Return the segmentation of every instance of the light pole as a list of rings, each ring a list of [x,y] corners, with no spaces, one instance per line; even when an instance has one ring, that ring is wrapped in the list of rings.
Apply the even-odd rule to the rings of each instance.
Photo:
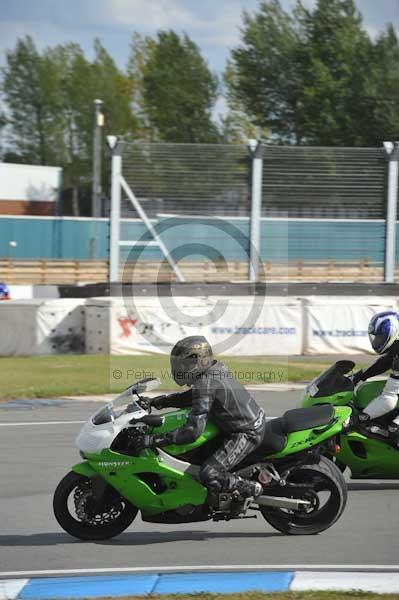
[[[94,99],[95,111],[95,117],[93,141],[93,174],[92,197],[92,217],[101,217],[101,198],[102,194],[101,177],[101,154],[102,128],[104,125],[104,115],[101,111],[101,106],[103,105],[103,101],[99,99]]]

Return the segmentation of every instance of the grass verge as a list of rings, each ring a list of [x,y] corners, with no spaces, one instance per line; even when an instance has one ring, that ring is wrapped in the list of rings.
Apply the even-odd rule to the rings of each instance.
[[[0,399],[25,398],[47,398],[59,396],[116,393],[123,390],[135,380],[145,377],[159,377],[163,385],[160,389],[171,390],[177,387],[170,375],[168,355],[128,356],[88,355],[56,355],[47,356],[0,358]],[[310,362],[305,356],[301,362],[297,357],[291,362],[281,359],[277,360],[266,357],[223,357],[223,361],[229,368],[236,378],[244,384],[281,383],[306,381],[314,377],[330,364],[327,362]]]
[[[293,592],[273,593],[251,592],[232,594],[212,594],[208,593],[194,594],[186,594],[150,595],[151,600],[350,600],[354,599],[369,600],[399,600],[399,594],[377,594],[358,591],[350,592]],[[122,600],[143,600],[143,597],[131,596],[119,599]],[[106,600],[112,599],[102,599]]]

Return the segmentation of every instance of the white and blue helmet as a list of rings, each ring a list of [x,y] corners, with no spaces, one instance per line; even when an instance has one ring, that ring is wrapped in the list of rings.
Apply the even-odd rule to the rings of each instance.
[[[374,314],[369,324],[368,331],[369,339],[373,350],[379,354],[386,352],[399,337],[399,314],[394,311],[385,311]]]

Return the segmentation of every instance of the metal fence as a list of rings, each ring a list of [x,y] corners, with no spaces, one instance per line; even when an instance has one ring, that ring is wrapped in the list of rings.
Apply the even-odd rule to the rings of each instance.
[[[159,213],[169,213],[203,215],[216,215],[245,216],[249,214],[249,187],[251,162],[247,147],[242,145],[178,144],[133,143],[122,145],[123,175],[150,218]],[[130,204],[124,200],[122,207],[122,216],[135,216]]]
[[[387,166],[386,153],[383,148],[326,148],[304,147],[271,147],[264,148],[263,160],[262,215],[277,217],[281,216],[296,217],[354,219],[385,219]]]
[[[353,278],[358,264],[371,266],[387,283],[393,281],[396,261],[396,215],[398,176],[399,144],[386,143],[380,148],[328,148],[265,146],[255,140],[249,140],[248,145],[219,145],[118,143],[113,156],[114,181],[111,214],[111,279],[119,274],[120,248],[124,252],[123,261],[144,259],[148,250],[161,252],[180,279],[177,261],[186,259],[191,247],[192,260],[201,260],[201,253],[193,251],[195,244],[205,252],[202,260],[218,261],[229,260],[235,255],[248,264],[248,278],[258,280],[264,260],[288,265],[290,261],[341,261],[337,268],[330,269],[339,279],[346,262]],[[138,216],[142,219],[149,234],[139,240],[121,239],[120,217]],[[167,216],[172,218],[192,217],[194,223],[164,221]],[[151,225],[150,217],[156,218],[157,225]],[[237,220],[233,227],[230,219]],[[217,223],[208,220],[219,218]]]
[[[386,151],[382,148],[331,148],[264,146],[263,155],[262,216],[273,217],[312,218],[384,219],[386,211],[386,191],[387,169]],[[150,217],[160,213],[231,216],[249,216],[251,208],[251,155],[246,145],[216,145],[144,143],[125,144],[121,147],[125,178]],[[134,215],[130,203],[124,201],[122,214],[127,217]]]

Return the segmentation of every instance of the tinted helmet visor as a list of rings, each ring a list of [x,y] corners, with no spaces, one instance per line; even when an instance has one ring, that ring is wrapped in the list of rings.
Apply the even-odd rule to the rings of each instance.
[[[172,376],[175,382],[179,385],[184,385],[190,382],[192,378],[192,373],[195,369],[197,365],[198,360],[196,356],[184,357],[171,355],[171,366]]]
[[[387,338],[386,334],[380,332],[380,333],[373,334],[375,333],[369,333],[369,339],[372,347],[375,352],[379,354],[383,352],[386,344],[387,342]]]

